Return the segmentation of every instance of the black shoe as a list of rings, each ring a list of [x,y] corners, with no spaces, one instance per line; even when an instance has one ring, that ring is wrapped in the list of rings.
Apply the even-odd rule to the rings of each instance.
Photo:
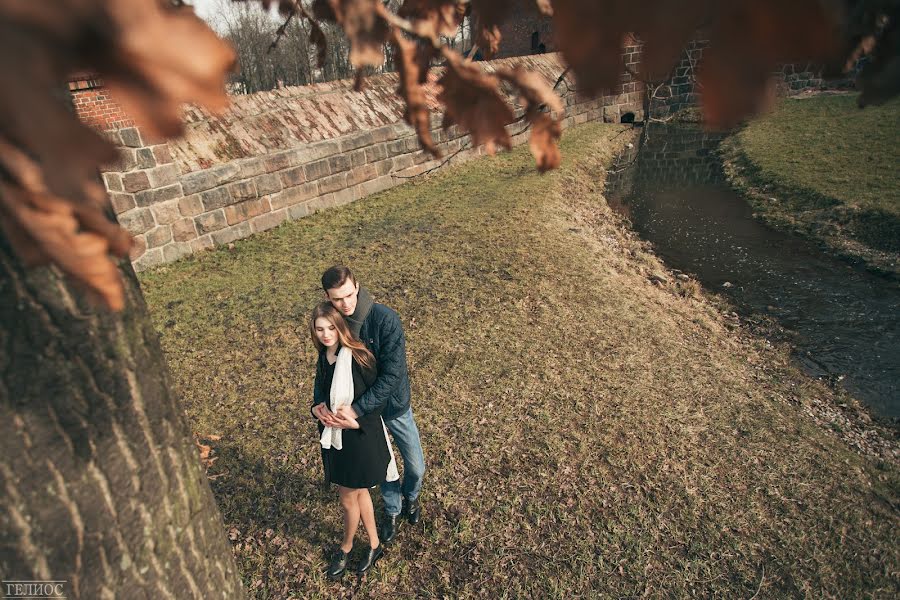
[[[368,553],[361,561],[357,567],[357,574],[362,575],[375,565],[376,561],[383,556],[383,547],[380,543],[378,547],[373,549],[370,546]]]
[[[421,507],[417,498],[416,500],[406,500],[405,505],[406,515],[410,524],[415,525],[419,522],[421,514]]]
[[[326,571],[326,574],[329,579],[335,580],[341,578],[346,569],[348,560],[349,553],[345,553],[338,547]]]
[[[379,531],[379,537],[382,544],[389,544],[396,538],[398,527],[398,515],[393,516],[385,513]]]

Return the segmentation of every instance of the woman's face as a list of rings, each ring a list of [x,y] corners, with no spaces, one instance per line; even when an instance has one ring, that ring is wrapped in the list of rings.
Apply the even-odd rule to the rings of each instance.
[[[326,347],[333,347],[338,341],[338,336],[335,325],[328,319],[324,317],[319,317],[315,322],[314,326],[316,335],[319,341]]]

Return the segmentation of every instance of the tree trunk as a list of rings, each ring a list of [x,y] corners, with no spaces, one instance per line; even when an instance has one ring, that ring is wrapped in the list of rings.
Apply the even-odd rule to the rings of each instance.
[[[82,294],[48,267],[25,271],[0,234],[0,512],[0,580],[64,580],[65,597],[86,599],[243,598],[245,594],[218,511],[183,411],[171,389],[168,371],[135,275],[128,261],[123,261],[127,309],[117,315],[84,303]]]

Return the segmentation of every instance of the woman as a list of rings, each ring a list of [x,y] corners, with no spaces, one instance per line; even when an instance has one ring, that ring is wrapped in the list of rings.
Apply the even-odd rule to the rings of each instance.
[[[347,417],[337,410],[342,406],[348,406],[362,395],[374,382],[376,374],[376,359],[363,343],[354,338],[342,315],[327,301],[314,308],[310,321],[311,338],[319,352],[315,382],[321,392],[318,396],[326,401],[313,404],[312,413],[319,421],[320,440],[326,480],[337,485],[344,514],[344,538],[327,570],[328,578],[337,579],[344,573],[360,518],[369,537],[369,550],[356,569],[360,575],[368,571],[383,554],[377,531],[373,506],[369,489],[385,480],[387,474],[397,477],[396,468],[380,413],[372,413],[356,418]]]

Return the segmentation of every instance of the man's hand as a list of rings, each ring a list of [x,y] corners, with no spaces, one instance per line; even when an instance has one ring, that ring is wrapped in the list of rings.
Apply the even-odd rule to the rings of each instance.
[[[334,415],[334,419],[338,424],[337,426],[343,429],[358,429],[359,425],[356,419],[357,416],[354,410],[349,406],[343,406],[338,408],[337,412]]]

